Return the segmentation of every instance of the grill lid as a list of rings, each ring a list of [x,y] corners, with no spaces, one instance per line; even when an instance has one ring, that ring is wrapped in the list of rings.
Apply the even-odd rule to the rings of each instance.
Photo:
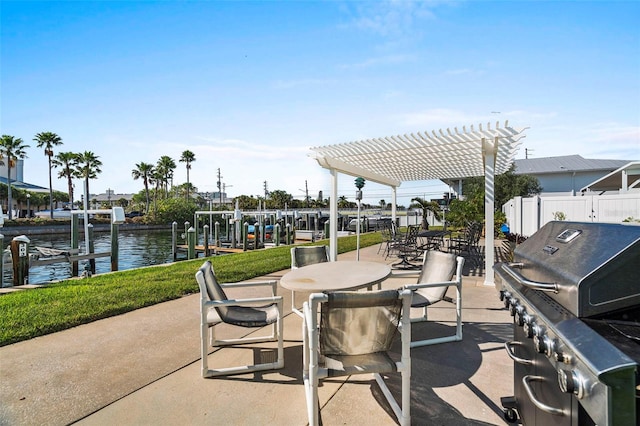
[[[522,269],[516,272],[504,264],[496,265],[496,270],[502,279],[517,280],[521,285],[530,286],[548,292],[551,297],[576,316],[581,317],[589,317],[640,305],[640,226],[632,225],[554,221],[548,223],[516,248],[514,254],[514,262]]]

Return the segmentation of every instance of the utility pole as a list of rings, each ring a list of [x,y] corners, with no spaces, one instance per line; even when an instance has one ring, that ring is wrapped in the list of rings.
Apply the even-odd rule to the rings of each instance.
[[[266,180],[263,182],[264,190],[264,207],[266,210],[266,205],[267,197],[269,193],[268,188],[268,184]]]
[[[306,179],[305,182],[305,206],[308,207],[309,207],[309,199],[308,184]]]
[[[217,186],[219,194],[220,206],[221,207],[223,202],[222,189],[222,185],[221,178],[222,180],[221,171],[219,167],[218,169],[217,178]]]

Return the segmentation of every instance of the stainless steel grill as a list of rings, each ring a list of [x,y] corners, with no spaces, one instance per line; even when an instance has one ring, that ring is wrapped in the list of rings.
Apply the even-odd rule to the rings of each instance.
[[[494,266],[497,276],[496,285],[505,304],[514,318],[514,339],[506,344],[507,353],[514,361],[514,397],[503,398],[507,420],[515,420],[519,416],[524,424],[555,425],[624,424],[635,425],[638,414],[636,390],[639,382],[637,372],[640,354],[640,226],[568,222],[550,222],[516,248],[513,263],[501,263]]]

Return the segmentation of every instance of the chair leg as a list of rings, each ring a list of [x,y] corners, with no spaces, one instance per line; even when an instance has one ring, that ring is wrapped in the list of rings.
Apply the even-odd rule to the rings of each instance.
[[[412,341],[410,345],[411,348],[426,346],[443,343],[462,341],[462,308],[461,283],[456,286],[456,299],[454,303],[456,304],[456,330],[455,334],[447,336],[419,341]],[[411,323],[426,321],[427,315],[427,307],[424,307],[424,312],[423,316],[415,318],[411,318]],[[444,300],[450,301],[449,297]]]
[[[317,347],[309,347],[311,341],[312,343],[316,334],[310,331],[305,321],[306,317],[303,317],[302,331],[303,341],[303,382],[304,384],[309,426],[317,426],[319,422],[318,378],[317,351]]]
[[[202,377],[206,377],[208,370],[208,342],[209,326],[206,320],[206,312],[202,315],[201,322],[201,327],[200,331],[201,339],[201,371]]]
[[[411,396],[410,387],[410,374],[404,370],[401,374],[402,376],[402,415],[398,422],[402,425],[410,426],[410,400]]]
[[[277,323],[273,327],[273,332],[277,337],[278,341],[277,358],[276,366],[275,368],[279,369],[284,367],[284,359],[283,326],[283,318],[281,314],[277,319]]]

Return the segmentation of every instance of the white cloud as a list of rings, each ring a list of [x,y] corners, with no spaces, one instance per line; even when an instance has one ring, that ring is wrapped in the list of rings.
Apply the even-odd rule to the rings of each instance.
[[[423,32],[419,24],[423,21],[428,20],[435,19],[435,15],[433,9],[442,2],[434,2],[399,0],[368,2],[361,2],[355,3],[355,16],[351,23],[353,27],[363,31],[375,33],[384,36],[396,36],[406,34],[412,34],[414,37]]]

